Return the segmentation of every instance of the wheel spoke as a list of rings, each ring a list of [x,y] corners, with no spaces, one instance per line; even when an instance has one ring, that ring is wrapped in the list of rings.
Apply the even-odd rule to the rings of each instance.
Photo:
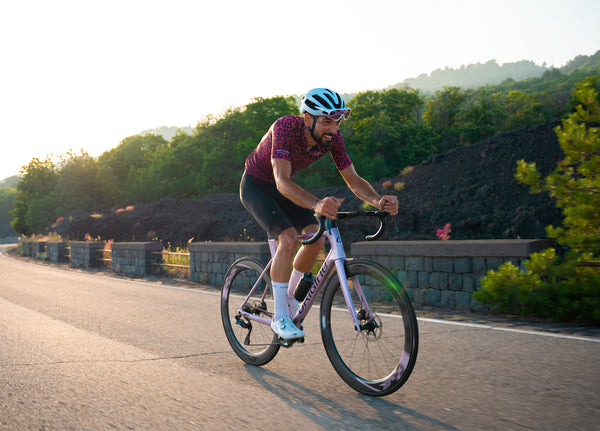
[[[399,283],[386,269],[374,263],[362,261],[353,261],[346,266],[351,277],[348,282],[352,287],[352,297],[361,328],[360,332],[356,332],[348,315],[348,310],[332,306],[343,301],[342,288],[336,279],[327,285],[322,306],[322,335],[325,348],[332,364],[344,381],[358,391],[375,396],[385,395],[395,391],[404,383],[410,374],[416,358],[418,346],[418,334],[416,318],[409,300]],[[356,292],[360,289],[368,300],[369,313],[364,312],[365,307]],[[389,297],[393,300],[383,303],[380,299]]]
[[[250,364],[257,365],[263,365],[269,362],[277,353],[280,346],[269,326],[251,319],[253,315],[268,320],[272,319],[272,312],[268,307],[273,305],[270,296],[272,291],[270,278],[264,271],[264,265],[254,259],[248,258],[242,258],[235,262],[228,271],[222,288],[221,303],[221,311],[223,326],[228,340],[233,350],[241,359]],[[239,310],[243,307],[243,313]]]

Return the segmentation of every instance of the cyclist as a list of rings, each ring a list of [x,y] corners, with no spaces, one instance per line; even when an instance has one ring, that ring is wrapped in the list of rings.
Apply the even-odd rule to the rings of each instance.
[[[315,233],[318,227],[313,213],[334,219],[341,204],[340,199],[330,196],[321,199],[296,184],[293,179],[296,172],[330,153],[339,172],[348,186],[358,198],[395,216],[398,211],[398,200],[396,196],[388,195],[380,196],[367,181],[358,175],[347,153],[339,128],[341,120],[349,118],[351,111],[337,92],[324,88],[315,88],[304,94],[301,104],[301,116],[285,116],[275,121],[253,152],[248,156],[240,186],[240,197],[244,206],[270,236],[277,240],[277,249],[270,272],[273,287],[274,307],[274,318],[271,326],[274,333],[284,340],[292,340],[304,337],[304,332],[293,323],[290,317],[290,307],[293,314],[299,305],[291,293],[304,273],[310,271],[325,241],[321,239],[314,244],[305,246],[296,254],[299,233]]]

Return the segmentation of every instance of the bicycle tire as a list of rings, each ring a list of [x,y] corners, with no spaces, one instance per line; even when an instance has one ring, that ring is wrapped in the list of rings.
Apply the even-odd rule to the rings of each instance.
[[[278,352],[281,346],[270,326],[238,316],[239,311],[244,299],[249,295],[251,289],[266,266],[254,258],[244,257],[235,261],[227,271],[222,287],[221,296],[221,314],[223,327],[228,341],[236,355],[248,364],[259,366],[264,365],[272,360]],[[271,281],[268,273],[265,273],[261,282],[250,298],[246,306],[251,312],[266,318],[272,318],[272,293]],[[262,299],[266,289],[266,296]]]
[[[346,261],[346,271],[355,309],[360,318],[362,307],[353,285],[358,280],[367,299],[368,305],[375,318],[367,319],[365,315],[360,322],[363,330],[357,332],[349,315],[337,274],[332,274],[324,292],[320,311],[321,317],[321,333],[323,344],[331,364],[343,381],[358,392],[371,396],[384,396],[395,392],[407,381],[414,367],[418,352],[418,328],[416,316],[409,297],[396,277],[384,267],[374,262],[363,260]],[[374,321],[376,325],[368,323]]]

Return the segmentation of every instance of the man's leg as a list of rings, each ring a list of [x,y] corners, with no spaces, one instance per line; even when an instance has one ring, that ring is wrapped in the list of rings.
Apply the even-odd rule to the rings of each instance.
[[[288,298],[290,306],[290,314],[293,316],[296,312],[299,306],[298,302],[294,297],[293,293],[298,283],[303,276],[304,273],[311,271],[321,250],[324,245],[325,241],[323,238],[313,244],[309,245],[303,245],[297,253],[293,263],[293,270],[289,280],[288,291]],[[303,229],[303,234],[310,233],[315,233],[318,229],[318,225],[310,225]]]
[[[295,258],[293,264],[294,268],[303,273],[311,271],[321,250],[325,244],[325,240],[322,236],[316,243],[309,245],[302,245]],[[314,233],[318,231],[318,225],[314,224],[303,229],[303,234]]]
[[[298,243],[296,230],[293,228],[289,228],[280,233],[280,234],[277,238],[277,249],[271,268],[270,273],[272,281],[277,282],[288,282],[291,272],[292,264]]]
[[[291,320],[288,305],[288,283],[292,269],[292,264],[298,243],[297,238],[297,231],[293,228],[289,228],[280,233],[277,239],[277,251],[273,259],[271,270],[271,276],[273,288],[273,294],[275,306],[272,327],[273,331],[283,339],[294,339],[304,337],[304,332],[295,326]]]

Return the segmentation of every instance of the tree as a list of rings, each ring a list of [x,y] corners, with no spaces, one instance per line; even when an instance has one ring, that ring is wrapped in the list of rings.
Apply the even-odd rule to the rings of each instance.
[[[528,94],[522,91],[514,90],[509,92],[505,99],[504,107],[507,114],[506,121],[502,131],[508,131],[524,127],[535,124],[539,124],[545,122],[545,118],[543,114],[544,105],[537,100],[537,95],[533,94]]]
[[[201,172],[199,188],[199,197],[205,194],[223,192],[237,192],[246,157],[257,145],[273,122],[284,115],[294,115],[298,113],[296,102],[292,97],[277,96],[269,99],[258,98],[243,108],[231,109],[221,118],[215,121],[201,123],[197,126],[195,134],[205,150],[200,168]]]
[[[11,221],[10,211],[14,208],[14,202],[17,192],[16,188],[6,187],[2,187],[0,190],[0,225],[7,224]]]
[[[574,93],[579,104],[556,131],[560,144],[565,156],[554,171],[543,179],[535,164],[521,160],[518,164],[516,178],[531,187],[532,193],[546,192],[555,198],[564,216],[563,227],[547,227],[548,236],[556,239],[559,244],[569,249],[564,257],[557,256],[553,248],[533,254],[523,268],[518,268],[508,262],[499,267],[499,271],[490,271],[482,281],[482,288],[473,294],[477,300],[500,310],[551,317],[560,320],[579,318],[600,321],[600,274],[581,263],[600,260],[600,136],[600,78],[589,78],[577,85]]]
[[[41,160],[37,158],[33,158],[28,165],[23,167],[20,172],[21,176],[17,186],[17,194],[14,201],[14,208],[12,212],[13,219],[11,226],[15,232],[22,234],[30,235],[34,233],[39,233],[39,220],[36,220],[35,226],[30,226],[27,222],[27,214],[35,201],[51,195],[55,188],[58,178],[56,168],[50,159],[47,156],[45,160]],[[54,215],[44,212],[45,216],[44,222],[52,223]],[[32,216],[30,211],[29,220],[33,220]]]
[[[442,131],[452,128],[458,125],[459,114],[463,109],[463,104],[467,101],[468,97],[466,92],[458,87],[445,87],[444,90],[435,92],[435,98],[428,101],[426,107],[423,117],[425,124],[437,130]]]
[[[501,130],[503,125],[507,118],[507,114],[503,106],[504,97],[499,93],[489,94],[484,90],[476,93],[473,97],[472,104],[465,109],[461,114],[461,118],[465,125],[465,132],[470,131],[469,141],[473,143],[497,133]]]
[[[184,198],[199,198],[209,193],[226,192],[236,192],[244,167],[244,160],[256,146],[271,124],[278,118],[285,115],[297,114],[298,108],[293,98],[279,96],[268,99],[259,98],[244,107],[231,108],[220,117],[209,116],[197,125],[192,136],[182,133],[175,135],[170,144],[157,147],[148,164],[137,168],[135,180],[128,181],[132,185],[130,195],[134,202],[149,202],[163,197]]]
[[[421,162],[430,154],[435,134],[433,130],[422,123],[420,115],[424,102],[419,93],[413,90],[390,89],[382,92],[371,92],[359,93],[352,101],[352,115],[343,127],[343,132],[349,154],[361,175],[371,182],[386,177],[396,176],[406,166]]]
[[[112,193],[112,206],[120,202],[124,202],[131,201],[133,192],[139,188],[139,172],[149,166],[153,161],[157,151],[168,146],[168,142],[163,137],[158,135],[149,134],[144,136],[137,135],[125,138],[117,147],[102,154],[98,159],[101,180]]]
[[[60,160],[55,189],[52,195],[53,199],[54,211],[57,214],[63,214],[74,209],[95,210],[100,210],[112,205],[112,199],[109,197],[111,190],[105,189],[106,184],[105,177],[101,176],[97,160],[89,156],[85,151],[81,150],[79,154],[69,152],[61,156]]]
[[[576,109],[563,123],[562,127],[557,127],[556,132],[565,156],[554,171],[542,181],[534,163],[518,162],[517,179],[531,186],[534,192],[547,192],[557,200],[557,205],[562,211],[564,216],[563,227],[550,227],[548,231],[550,237],[557,239],[559,243],[568,246],[574,251],[591,259],[600,259],[600,193],[600,130],[597,126],[600,122],[600,103],[598,97],[600,86],[600,78],[589,78],[576,87],[575,96],[580,102]]]

